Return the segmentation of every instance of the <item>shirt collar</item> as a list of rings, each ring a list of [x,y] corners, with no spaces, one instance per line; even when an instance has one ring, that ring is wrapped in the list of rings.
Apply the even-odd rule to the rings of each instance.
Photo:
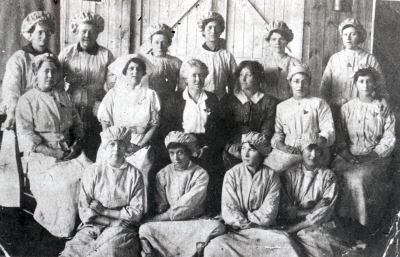
[[[208,47],[206,43],[203,43],[202,47],[206,50],[209,51],[213,52],[217,52],[222,49],[221,45],[220,44],[213,50]]]
[[[47,48],[43,51],[45,52],[40,52],[33,48],[32,43],[29,43],[29,44],[22,47],[22,49],[25,53],[26,52],[35,56],[40,55],[45,53],[49,53],[52,54],[52,52]]]
[[[258,91],[249,99],[241,89],[239,92],[235,92],[234,94],[241,103],[244,104],[250,101],[256,104],[264,97],[264,93]]]
[[[81,46],[79,42],[77,45],[77,50],[78,52],[82,52],[84,51],[91,55],[97,55],[99,48],[99,46],[96,42],[94,46],[89,49],[84,50]]]
[[[313,170],[310,170],[312,171],[306,169],[305,165],[302,165],[302,170],[304,174],[305,175],[309,175],[307,176],[313,177],[318,173],[319,167],[318,167]]]
[[[183,92],[183,96],[182,94],[184,100],[190,100],[194,102],[194,101],[190,96],[188,91],[188,87],[187,86]],[[206,100],[207,99],[208,99],[207,95],[204,91],[203,89],[202,91],[199,98],[198,103],[200,103]]]

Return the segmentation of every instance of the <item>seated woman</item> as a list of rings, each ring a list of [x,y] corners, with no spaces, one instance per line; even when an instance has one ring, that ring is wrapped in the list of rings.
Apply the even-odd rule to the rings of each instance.
[[[157,215],[149,219],[140,227],[139,234],[145,256],[181,256],[193,256],[197,250],[201,251],[204,246],[208,243],[210,239],[223,233],[225,228],[218,220],[192,220],[202,216],[205,212],[205,205],[209,178],[207,172],[201,167],[194,163],[190,160],[191,156],[197,149],[197,141],[195,136],[186,133],[175,131],[171,131],[164,140],[172,163],[168,165],[157,174],[156,181],[156,186]]]
[[[323,153],[323,149],[318,144],[319,141],[317,136],[301,141],[301,150],[303,159],[303,163],[291,168],[285,172],[282,182],[283,190],[279,218],[288,233],[294,234],[296,241],[299,242],[307,256],[341,256],[350,249],[344,243],[344,237],[335,236],[337,231],[335,230],[336,226],[332,220],[335,207],[338,198],[339,186],[335,174],[329,169],[323,167],[319,163]]]
[[[153,136],[159,124],[159,118],[160,104],[159,99],[155,91],[141,84],[142,78],[147,74],[152,74],[152,64],[148,62],[146,58],[140,55],[133,54],[119,57],[114,63],[109,66],[109,70],[118,77],[114,88],[109,91],[101,102],[97,116],[102,125],[103,131],[111,126],[120,126],[128,128],[131,132],[131,144],[127,150],[127,161],[137,168],[142,172],[146,188],[148,184],[147,176],[152,164],[152,160],[151,149],[149,143]],[[98,153],[97,158],[101,160],[103,150],[100,146]]]
[[[127,256],[140,257],[140,246],[137,234],[139,223],[143,213],[144,197],[144,185],[140,171],[125,161],[125,153],[130,144],[131,130],[121,127],[110,127],[101,133],[102,143],[105,158],[89,167],[82,181],[82,186],[79,198],[79,215],[82,222],[78,229],[77,233],[71,241],[67,242],[64,251],[59,255],[64,257],[69,256],[73,257],[86,256],[100,257],[101,256]]]
[[[326,102],[319,98],[310,96],[310,90],[311,74],[309,68],[304,64],[290,67],[289,73],[287,78],[290,83],[293,97],[277,105],[275,125],[275,133],[271,141],[272,146],[274,149],[264,163],[276,171],[281,172],[302,161],[302,158],[299,149],[301,141],[313,136],[318,136],[319,143],[324,149],[324,155],[322,159],[323,164],[329,163],[329,148],[333,143],[335,139],[335,133],[334,124],[330,108]]]
[[[30,184],[30,189],[36,200],[37,204],[34,215],[36,221],[46,228],[49,232],[58,237],[69,237],[74,230],[78,210],[77,205],[77,198],[80,181],[86,167],[90,162],[84,154],[80,154],[80,143],[83,136],[83,126],[78,114],[70,97],[65,91],[53,87],[58,83],[60,64],[54,55],[46,53],[32,58],[32,69],[37,82],[32,89],[20,97],[16,110],[16,123],[20,147],[24,154],[22,162]]]
[[[341,123],[338,144],[339,152],[333,164],[333,169],[340,177],[343,185],[343,194],[339,202],[339,215],[346,218],[353,219],[365,228],[373,229],[379,226],[383,214],[386,207],[391,185],[390,180],[390,171],[387,169],[392,159],[391,153],[394,148],[396,140],[395,131],[395,118],[394,114],[384,101],[386,100],[375,97],[376,83],[377,76],[375,70],[371,67],[365,67],[361,66],[354,76],[354,82],[358,90],[359,96],[343,105],[341,109]]]
[[[223,140],[221,140],[220,115],[220,106],[219,101],[215,94],[208,92],[203,89],[208,72],[207,66],[202,62],[196,59],[192,59],[183,64],[181,70],[182,75],[188,85],[183,92],[181,91],[170,97],[165,103],[165,107],[162,111],[161,117],[160,134],[164,137],[171,131],[182,131],[195,135],[201,149],[199,153],[193,160],[202,167],[209,173],[211,182],[209,186],[210,198],[217,199],[210,207],[214,207],[212,212],[218,213],[220,204],[220,189],[222,185],[223,176],[222,169],[223,165],[221,156],[223,145]],[[162,169],[169,161],[168,156],[164,156],[163,160],[159,160],[160,164],[163,164]],[[160,150],[166,154],[165,148]]]
[[[262,164],[263,160],[270,153],[270,147],[269,142],[264,135],[254,132],[250,132],[242,136],[242,148],[241,153],[243,162],[235,166],[226,173],[224,180],[222,196],[222,218],[227,226],[229,232],[212,240],[204,251],[204,256],[299,256],[299,249],[292,241],[287,233],[268,229],[274,224],[278,211],[281,185],[279,178],[273,170]]]
[[[265,80],[264,74],[264,70],[260,63],[253,61],[242,61],[234,74],[238,84],[233,95],[227,95],[222,99],[224,131],[227,142],[225,146],[225,150],[223,157],[226,171],[241,162],[240,147],[240,142],[242,135],[252,131],[262,133],[269,141],[273,135],[277,101],[275,98],[261,92],[260,87],[261,83]]]

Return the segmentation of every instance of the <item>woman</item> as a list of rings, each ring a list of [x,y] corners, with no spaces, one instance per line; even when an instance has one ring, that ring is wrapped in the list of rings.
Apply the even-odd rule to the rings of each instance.
[[[275,125],[275,133],[271,141],[272,146],[274,149],[264,163],[279,173],[302,161],[301,155],[299,149],[301,140],[314,136],[318,137],[319,144],[324,148],[324,156],[322,161],[323,165],[329,163],[329,151],[328,147],[332,145],[335,139],[335,131],[331,111],[327,103],[323,100],[319,98],[310,96],[310,90],[311,74],[307,65],[302,64],[293,67],[289,70],[288,79],[292,91],[293,97],[277,105]]]
[[[104,131],[111,126],[119,126],[128,128],[131,132],[131,144],[128,148],[127,153],[128,157],[127,161],[137,168],[142,172],[146,188],[148,184],[148,173],[152,165],[152,157],[149,142],[153,137],[159,124],[159,120],[160,104],[159,99],[155,91],[141,84],[143,77],[152,73],[153,67],[144,57],[140,55],[133,54],[120,57],[109,67],[110,71],[118,77],[116,85],[106,95],[100,104],[97,116]],[[102,154],[103,150],[100,146],[97,158],[102,159]],[[147,202],[145,202],[145,211],[147,211]]]
[[[241,139],[242,135],[252,131],[262,133],[269,141],[273,135],[277,101],[275,98],[261,92],[260,87],[265,78],[263,68],[260,63],[253,61],[242,61],[234,74],[241,87],[236,88],[233,95],[228,95],[224,97],[221,104],[223,107],[223,115],[224,131],[227,141],[223,155],[226,170],[241,162],[240,147]]]
[[[205,43],[200,48],[196,49],[193,55],[188,56],[187,60],[194,59],[198,59],[205,63],[209,69],[209,73],[205,81],[204,89],[209,92],[215,93],[218,98],[220,99],[229,92],[233,91],[233,74],[236,68],[236,62],[232,54],[225,50],[224,40],[219,38],[225,29],[225,22],[223,17],[219,13],[213,12],[208,12],[207,14],[201,17],[198,21],[199,29],[205,39]],[[185,86],[185,82],[181,87],[182,91]]]
[[[141,240],[143,252],[148,256],[155,254],[162,256],[193,256],[197,251],[201,251],[210,239],[223,233],[224,229],[223,225],[217,220],[198,220],[206,211],[206,203],[207,187],[209,180],[207,172],[201,167],[194,163],[190,160],[193,153],[197,151],[198,146],[196,137],[190,134],[176,131],[171,131],[164,140],[171,160],[171,164],[167,165],[164,169],[160,170],[156,178],[156,192],[155,197],[157,204],[157,215],[147,220],[145,224],[140,227],[139,235]]]
[[[379,76],[372,67],[362,67],[354,74],[354,84],[357,88],[358,92],[358,97],[344,104],[341,109],[341,122],[338,146],[339,152],[333,164],[333,169],[341,177],[343,189],[343,194],[339,202],[339,216],[352,219],[362,225],[367,230],[377,228],[379,225],[387,203],[390,186],[390,173],[387,169],[392,159],[391,153],[395,145],[396,140],[395,131],[395,118],[394,114],[391,110],[384,102],[384,100],[376,96],[377,84]]]
[[[336,232],[336,226],[333,220],[333,216],[339,193],[339,186],[334,172],[320,165],[320,160],[323,154],[323,149],[318,144],[318,137],[312,137],[301,142],[301,148],[303,163],[291,168],[285,172],[282,182],[283,187],[280,211],[280,218],[285,230],[289,233],[294,235],[296,241],[300,243],[306,256],[341,256],[350,249],[344,243],[344,237],[335,236]]]
[[[152,49],[146,56],[151,63],[155,66],[155,70],[150,79],[149,83],[152,89],[156,91],[160,98],[162,104],[170,95],[174,93],[179,81],[179,73],[182,63],[182,61],[178,58],[167,54],[169,46],[171,45],[174,32],[170,27],[165,24],[158,24],[150,27],[148,33],[148,37],[151,43]]]
[[[264,158],[268,156],[270,149],[268,141],[263,134],[254,132],[250,132],[242,136],[242,146],[241,153],[243,162],[235,166],[226,173],[224,180],[222,198],[222,218],[227,226],[229,232],[212,240],[204,251],[204,256],[299,256],[297,247],[290,239],[286,233],[280,231],[268,230],[274,223],[278,210],[281,184],[278,177],[273,170],[262,164]]]
[[[79,198],[79,215],[82,222],[78,229],[77,233],[72,240],[66,243],[65,249],[60,256],[82,257],[87,256],[127,256],[140,257],[140,246],[137,234],[139,223],[143,212],[144,198],[144,185],[140,171],[135,168],[125,161],[125,155],[126,151],[129,146],[131,133],[128,129],[121,127],[110,127],[101,133],[102,143],[105,150],[105,159],[90,166],[82,181],[82,186]]]
[[[181,131],[195,135],[198,141],[201,150],[196,155],[195,162],[208,171],[211,178],[211,182],[209,186],[210,193],[208,197],[216,201],[210,202],[209,210],[215,214],[219,212],[219,202],[223,176],[222,172],[223,166],[221,156],[223,145],[220,117],[220,106],[218,98],[215,94],[208,92],[203,89],[206,78],[209,73],[206,65],[198,59],[192,59],[183,64],[181,70],[181,74],[185,80],[187,86],[183,92],[177,92],[166,101],[161,117],[161,129],[160,133],[163,137],[171,131]],[[169,161],[165,156],[163,160],[159,160],[160,164],[166,165]],[[158,152],[166,150],[163,149]]]
[[[6,69],[2,84],[2,107],[7,114],[7,118],[4,124],[5,128],[9,130],[13,129],[15,124],[15,112],[18,100],[21,95],[33,88],[35,77],[31,69],[31,61],[35,56],[46,53],[50,53],[52,52],[48,49],[51,35],[55,33],[55,20],[52,14],[44,11],[37,11],[29,14],[23,21],[21,29],[22,34],[30,43],[13,54],[7,62]]]
[[[264,91],[282,101],[289,99],[291,97],[290,86],[287,80],[287,76],[291,66],[298,65],[302,62],[284,52],[287,46],[293,39],[293,34],[285,22],[281,21],[272,21],[266,28],[265,40],[269,43],[270,51],[262,60],[262,64],[264,68],[266,76],[266,83]]]
[[[321,81],[320,90],[320,97],[326,100],[332,109],[333,115],[335,120],[340,120],[340,107],[344,104],[352,99],[357,97],[357,89],[354,83],[354,73],[358,70],[360,65],[368,65],[374,68],[377,72],[376,84],[377,92],[380,96],[388,97],[386,90],[385,80],[378,62],[375,57],[359,47],[359,45],[365,41],[367,34],[364,28],[358,19],[348,18],[339,25],[339,31],[343,41],[344,49],[331,57],[326,67]]]
[[[77,35],[79,41],[77,44],[71,45],[62,50],[59,55],[59,59],[62,65],[63,73],[65,77],[65,81],[69,84],[67,89],[75,103],[84,124],[85,138],[83,144],[84,151],[91,160],[95,160],[97,150],[100,144],[100,139],[99,134],[101,131],[101,127],[96,118],[97,108],[106,93],[105,88],[105,84],[109,75],[107,68],[114,60],[113,54],[107,49],[97,44],[98,35],[104,30],[104,19],[100,16],[96,14],[88,12],[83,12],[73,17],[70,23],[72,32]]]
[[[58,237],[68,237],[74,231],[77,212],[77,196],[81,178],[86,166],[90,163],[82,153],[79,157],[83,132],[82,122],[69,95],[62,89],[55,88],[59,78],[60,66],[56,56],[50,54],[37,55],[32,60],[32,70],[36,78],[36,84],[32,89],[20,97],[16,111],[16,122],[20,148],[24,152],[23,163],[24,171],[29,179],[30,189],[35,197],[37,204],[34,215],[35,219],[51,233]]]

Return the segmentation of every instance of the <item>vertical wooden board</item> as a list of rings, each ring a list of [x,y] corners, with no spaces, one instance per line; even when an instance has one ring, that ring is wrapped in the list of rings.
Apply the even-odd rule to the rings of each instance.
[[[130,26],[133,30],[130,35],[130,40],[131,44],[129,52],[134,53],[139,52],[141,43],[142,43],[142,19],[143,21],[142,12],[142,1],[132,1],[132,5],[131,10],[132,13],[130,21]]]
[[[69,24],[68,20],[69,14],[69,0],[65,0],[60,2],[61,7],[60,14],[60,32],[61,30],[60,37],[60,49],[61,49],[65,48],[68,43]]]
[[[235,21],[234,19],[235,27],[234,44],[235,46],[233,54],[236,57],[243,57],[243,51],[245,23],[245,17],[246,13],[242,12],[243,6],[243,2],[245,1],[241,1],[237,0],[235,6]]]
[[[331,10],[331,6],[329,3],[326,8],[326,18],[325,22],[324,41],[324,50],[322,64],[324,68],[328,62],[330,57],[338,50],[336,50],[337,42],[337,36],[338,32],[337,27],[338,25],[336,21],[336,12]]]
[[[142,38],[141,44],[143,44],[147,39],[146,37],[147,29],[150,25],[150,19],[151,13],[150,11],[152,2],[156,0],[141,0],[142,2],[142,10],[141,29],[141,40]]]
[[[258,25],[254,26],[253,37],[253,49],[252,58],[255,59],[259,59],[263,57],[263,45],[265,40],[264,37],[264,30],[265,24],[256,24]]]
[[[284,18],[285,2],[284,0],[275,0],[274,15],[274,20],[283,21],[285,17]]]
[[[131,17],[135,18],[136,17],[132,15],[131,10],[132,1],[128,0],[122,0],[122,11],[121,22],[120,37],[121,43],[120,47],[121,47],[120,51],[119,56],[129,54],[130,46],[130,31],[131,33],[130,27],[131,29],[130,23]]]
[[[365,23],[366,11],[366,5],[365,0],[355,0],[354,2],[357,9],[353,11],[356,13],[356,17],[360,20],[361,24],[363,25],[367,32],[367,38],[370,37],[370,24]],[[369,46],[365,44],[365,42],[359,45],[361,47],[367,51],[369,51]],[[372,3],[372,1],[370,0],[369,1]]]
[[[253,56],[254,36],[254,26],[260,25],[256,23],[250,17],[256,14],[251,12],[250,11],[249,9],[248,13],[245,14],[244,19],[244,24],[243,49],[243,57],[250,58],[254,57]]]
[[[292,0],[285,0],[285,21],[294,34],[294,38],[292,42],[287,46],[290,50],[289,54],[301,60],[302,54],[302,42],[304,22],[304,11],[299,13],[299,10],[304,10],[304,1]]]
[[[304,20],[303,37],[302,46],[303,44],[302,58],[302,62],[307,63],[309,63],[310,59],[311,51],[311,16],[312,4],[313,0],[305,0],[304,15]]]
[[[369,35],[366,40],[364,44],[366,48],[370,52],[372,53],[373,51],[373,39],[372,32],[374,28],[374,1],[376,0],[364,0],[365,2],[365,12],[366,14],[365,19],[365,23],[363,24],[368,24],[369,26]]]
[[[226,36],[227,46],[227,50],[235,56],[236,59],[235,50],[235,46],[234,42],[235,36],[235,22],[234,22],[236,17],[235,8],[235,1],[227,1],[228,5],[227,4],[228,15],[226,21]]]
[[[187,24],[188,28],[187,35],[187,49],[188,53],[186,54],[190,54],[192,52],[189,52],[197,47],[197,37],[200,33],[198,29],[197,20],[197,8],[192,8],[187,15]]]
[[[188,29],[187,22],[188,24],[188,19],[187,15],[186,15],[182,17],[178,23],[179,24],[177,27],[178,36],[177,49],[177,56],[184,57],[182,56],[186,56],[187,52],[186,53],[187,45],[187,37]]]
[[[108,15],[109,7],[108,9],[109,1],[110,0],[104,0],[95,6],[94,14],[95,13],[99,15],[103,18],[105,22],[105,26],[103,32],[100,33],[97,40],[97,43],[105,47],[108,47],[109,26],[109,19]],[[106,10],[108,11],[103,11]]]
[[[312,74],[311,95],[318,95],[318,90],[323,71],[322,62],[324,50],[324,42],[325,18],[326,4],[325,0],[314,0],[313,3],[311,18],[311,54],[310,62],[309,63]]]
[[[264,6],[264,16],[268,22],[268,24],[274,21],[275,19],[275,13],[274,15],[275,9],[275,1],[273,0],[259,0],[260,4],[263,4]],[[262,56],[266,56],[269,51],[269,46],[268,42],[264,39],[263,41],[262,50],[263,51]],[[265,32],[265,28],[267,24],[264,24],[262,30],[263,28],[263,33],[266,33]],[[263,34],[264,37],[265,34]]]

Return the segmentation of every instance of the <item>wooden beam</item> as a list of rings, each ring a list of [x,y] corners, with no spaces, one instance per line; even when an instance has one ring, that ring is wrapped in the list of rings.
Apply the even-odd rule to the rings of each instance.
[[[199,0],[186,0],[176,8],[173,12],[169,14],[168,18],[165,20],[160,22],[160,23],[164,23],[172,28],[173,27],[181,20],[183,16],[185,16],[190,10],[193,6],[199,2]],[[147,54],[151,49],[151,43],[147,39],[140,47],[140,53]]]

